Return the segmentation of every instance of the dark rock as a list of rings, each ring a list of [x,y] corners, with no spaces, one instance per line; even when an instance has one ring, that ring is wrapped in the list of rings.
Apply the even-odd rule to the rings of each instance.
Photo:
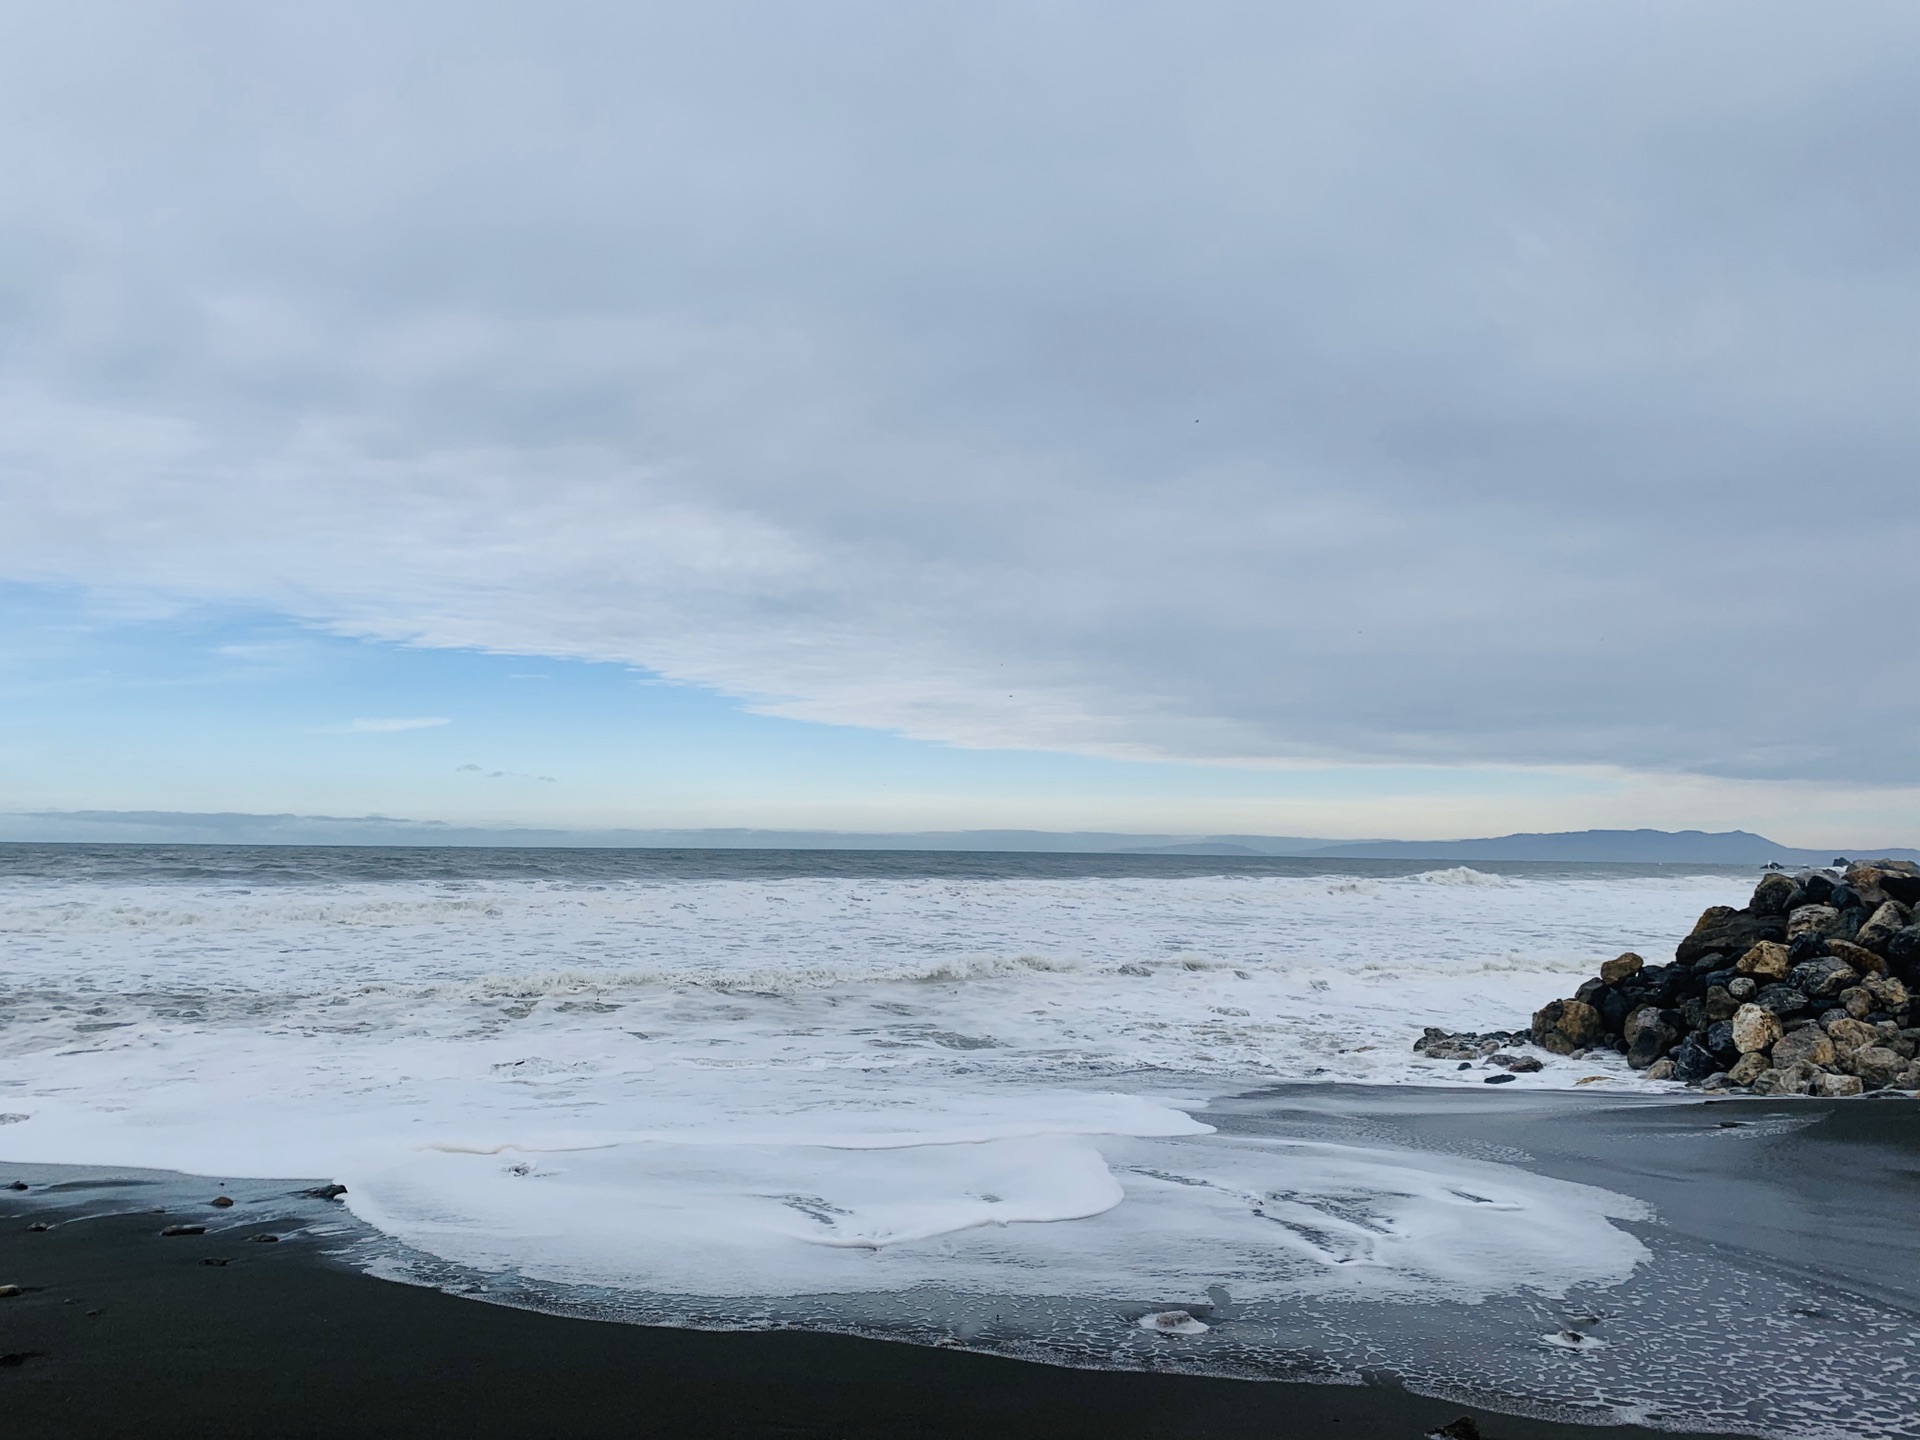
[[[1839,912],[1836,921],[1828,933],[1829,944],[1835,939],[1853,941],[1870,916],[1869,910],[1865,906],[1852,906]]]
[[[1675,1078],[1686,1083],[1698,1083],[1721,1068],[1720,1062],[1711,1051],[1696,1038],[1690,1035],[1675,1048],[1671,1056]],[[1731,1025],[1727,1039],[1731,1040]]]
[[[1646,967],[1637,978],[1638,987],[1635,993],[1665,1008],[1671,1005],[1684,978],[1690,978],[1691,971],[1684,965]]]
[[[1503,1073],[1484,1077],[1483,1083],[1490,1084],[1501,1084],[1513,1082],[1516,1077],[1510,1073]]]
[[[1709,988],[1704,1003],[1705,1014],[1710,1023],[1729,1020],[1739,1007],[1739,1003],[1724,985],[1716,985]]]
[[[1691,1033],[1703,1031],[1709,1022],[1705,999],[1696,997],[1686,1000],[1679,1010],[1681,1021],[1675,1028],[1684,1033]]]
[[[334,1200],[347,1193],[347,1187],[337,1183],[324,1184],[297,1192],[300,1197],[327,1200]]]
[[[1594,978],[1584,982],[1575,993],[1574,998],[1597,1009],[1601,1006],[1605,996],[1610,993],[1610,988],[1604,980]]]
[[[212,1200],[210,1203],[214,1208],[229,1208],[233,1206],[234,1202],[230,1196],[221,1195]]]
[[[1712,907],[1703,913],[1693,930],[1676,948],[1675,957],[1679,963],[1690,965],[1697,958],[1711,951],[1719,951],[1725,954],[1743,954],[1761,940],[1781,940],[1785,938],[1785,918],[1778,915],[1760,915],[1727,907]]]
[[[251,1243],[279,1243],[281,1237],[276,1234],[265,1233],[248,1237]]]
[[[205,1225],[189,1224],[174,1224],[164,1228],[158,1233],[163,1237],[175,1237],[204,1235],[206,1231]]]
[[[1756,915],[1785,915],[1791,907],[1790,903],[1799,888],[1791,878],[1782,873],[1773,873],[1764,877],[1755,888],[1748,909]]]
[[[1630,1019],[1627,1056],[1629,1067],[1639,1070],[1646,1069],[1662,1056],[1677,1038],[1674,1030],[1658,1018],[1658,1011],[1643,1010]],[[1651,1016],[1642,1021],[1640,1016]]]
[[[1832,892],[1824,903],[1839,911],[1844,911],[1850,908],[1863,906],[1864,902],[1859,892],[1844,881],[1834,887]]]
[[[1906,926],[1888,939],[1883,953],[1888,960],[1903,967],[1920,966],[1920,924]]]
[[[1632,997],[1617,989],[1610,989],[1600,1004],[1603,1030],[1607,1035],[1619,1035],[1627,1017],[1636,1004]]]
[[[1797,936],[1787,945],[1789,966],[1828,954],[1825,934],[1809,932]]]
[[[5,1188],[11,1191],[25,1191],[30,1188],[26,1182],[16,1180],[7,1184]]]
[[[1784,984],[1770,984],[1759,989],[1754,998],[1753,1003],[1782,1017],[1797,1014],[1806,1009],[1807,997],[1800,991]]]
[[[1883,954],[1892,937],[1911,922],[1911,917],[1904,906],[1895,901],[1889,900],[1874,910],[1855,936],[1854,943],[1878,954]]]
[[[1420,1038],[1413,1043],[1414,1051],[1434,1059],[1471,1061],[1487,1057],[1506,1045],[1526,1043],[1530,1036],[1523,1032],[1492,1031],[1483,1033],[1471,1032],[1449,1032],[1437,1027],[1427,1027]]]
[[[1707,1030],[1704,1039],[1705,1047],[1723,1062],[1730,1063],[1740,1052],[1735,1042],[1731,1017],[1713,1023]]]
[[[1481,1432],[1475,1420],[1470,1416],[1462,1416],[1427,1433],[1426,1440],[1481,1440]]]
[[[1794,967],[1789,976],[1790,985],[1810,999],[1835,997],[1843,990],[1856,984],[1861,976],[1843,960],[1828,957],[1809,961]]]
[[[1796,883],[1805,896],[1806,904],[1824,904],[1832,894],[1838,881],[1832,875],[1817,870],[1803,873],[1796,877]]]
[[[1889,897],[1909,906],[1920,905],[1920,866],[1916,866],[1911,862],[1882,862],[1876,866],[1878,887]]]
[[[50,1224],[46,1222],[34,1222],[28,1225],[27,1229],[29,1233],[41,1233],[48,1232],[52,1228]]]
[[[231,1257],[203,1257],[200,1261],[200,1265],[212,1267],[224,1267],[232,1264]]]

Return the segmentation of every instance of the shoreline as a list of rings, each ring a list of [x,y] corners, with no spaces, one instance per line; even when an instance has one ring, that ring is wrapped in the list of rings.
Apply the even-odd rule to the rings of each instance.
[[[1179,1430],[1226,1436],[1419,1436],[1468,1415],[1489,1440],[1642,1440],[1693,1433],[1531,1419],[1413,1393],[1392,1384],[1340,1385],[1069,1368],[950,1348],[817,1332],[658,1328],[545,1314],[372,1277],[329,1257],[326,1237],[296,1234],[272,1245],[248,1237],[290,1229],[283,1215],[198,1235],[161,1236],[164,1227],[208,1220],[206,1205],[101,1213],[100,1202],[52,1202],[0,1190],[0,1284],[20,1284],[23,1293],[0,1300],[0,1408],[11,1436],[189,1437],[292,1436],[765,1436],[770,1437],[1029,1436],[1060,1440]]]

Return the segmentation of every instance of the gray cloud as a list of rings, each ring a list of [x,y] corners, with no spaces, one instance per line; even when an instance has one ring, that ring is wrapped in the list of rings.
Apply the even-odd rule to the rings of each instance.
[[[793,714],[953,741],[1185,757],[1598,764],[1754,777],[1920,780],[1920,675],[1911,659],[1920,216],[1905,149],[1920,114],[1920,14],[1907,5],[1597,4],[739,5],[22,6],[0,63],[5,228],[0,365],[0,574],[165,597],[267,604],[350,634],[637,663]]]

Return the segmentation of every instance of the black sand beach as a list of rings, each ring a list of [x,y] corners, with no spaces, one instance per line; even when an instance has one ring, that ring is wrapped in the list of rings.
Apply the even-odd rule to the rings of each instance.
[[[1487,1436],[1515,1440],[1640,1440],[1663,1432],[1553,1424],[1494,1414],[1383,1387],[1314,1386],[1068,1369],[866,1339],[792,1333],[708,1333],[593,1322],[520,1311],[366,1277],[328,1262],[315,1242],[249,1243],[250,1226],[211,1236],[160,1236],[165,1225],[201,1223],[208,1214],[126,1214],[81,1220],[86,1207],[11,1207],[0,1236],[0,1273],[25,1291],[0,1303],[0,1409],[9,1437],[405,1437],[650,1436],[835,1437],[1106,1437],[1145,1434],[1413,1437],[1470,1413]]]
[[[1088,1437],[1156,1433],[1275,1437],[1416,1437],[1467,1414],[1491,1440],[1603,1440],[1688,1432],[1529,1418],[1411,1393],[1390,1375],[1365,1385],[1323,1385],[1065,1368],[950,1349],[818,1333],[710,1332],[603,1322],[538,1313],[369,1277],[337,1257],[353,1220],[339,1204],[296,1196],[295,1182],[213,1183],[152,1173],[0,1165],[0,1185],[23,1176],[27,1190],[0,1190],[0,1284],[22,1287],[0,1304],[0,1404],[8,1436],[453,1436]],[[1753,1317],[1814,1345],[1842,1306],[1869,1303],[1895,1319],[1913,1313],[1920,1248],[1910,1228],[1920,1109],[1908,1101],[1651,1103],[1623,1097],[1303,1086],[1246,1096],[1208,1112],[1217,1124],[1446,1147],[1498,1145],[1539,1171],[1632,1193],[1657,1205],[1659,1221],[1643,1230],[1656,1256],[1635,1284],[1646,1306],[1621,1311],[1615,1329],[1713,1308],[1717,1297],[1697,1289],[1672,1310],[1675,1285],[1697,1286],[1700,1256],[1718,1256],[1732,1309],[1701,1380],[1753,1364],[1748,1306],[1783,1311],[1764,1284],[1801,1285],[1834,1303]],[[230,1209],[208,1203],[221,1187],[238,1199]],[[203,1226],[207,1234],[162,1235],[167,1226]],[[1486,1324],[1484,1305],[1459,1323]]]

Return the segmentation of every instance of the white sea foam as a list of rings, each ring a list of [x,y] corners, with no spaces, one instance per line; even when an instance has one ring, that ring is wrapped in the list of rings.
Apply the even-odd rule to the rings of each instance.
[[[1642,1214],[1632,1201],[1501,1165],[1404,1151],[1212,1133],[1205,1097],[1276,1078],[1478,1084],[1483,1076],[1412,1054],[1421,1026],[1511,1028],[1619,949],[1657,950],[1738,887],[1726,878],[1494,877],[1456,868],[1403,878],[1267,876],[1172,878],[339,882],[324,887],[17,883],[1,892],[0,1092],[10,1158],[343,1179],[358,1214],[419,1249],[478,1269],[690,1295],[846,1294],[927,1285],[999,1295],[1133,1294],[1195,1304],[1222,1283],[1239,1295],[1474,1296],[1618,1281],[1644,1253],[1614,1222]],[[1517,1085],[1570,1085],[1597,1066],[1553,1060]]]

